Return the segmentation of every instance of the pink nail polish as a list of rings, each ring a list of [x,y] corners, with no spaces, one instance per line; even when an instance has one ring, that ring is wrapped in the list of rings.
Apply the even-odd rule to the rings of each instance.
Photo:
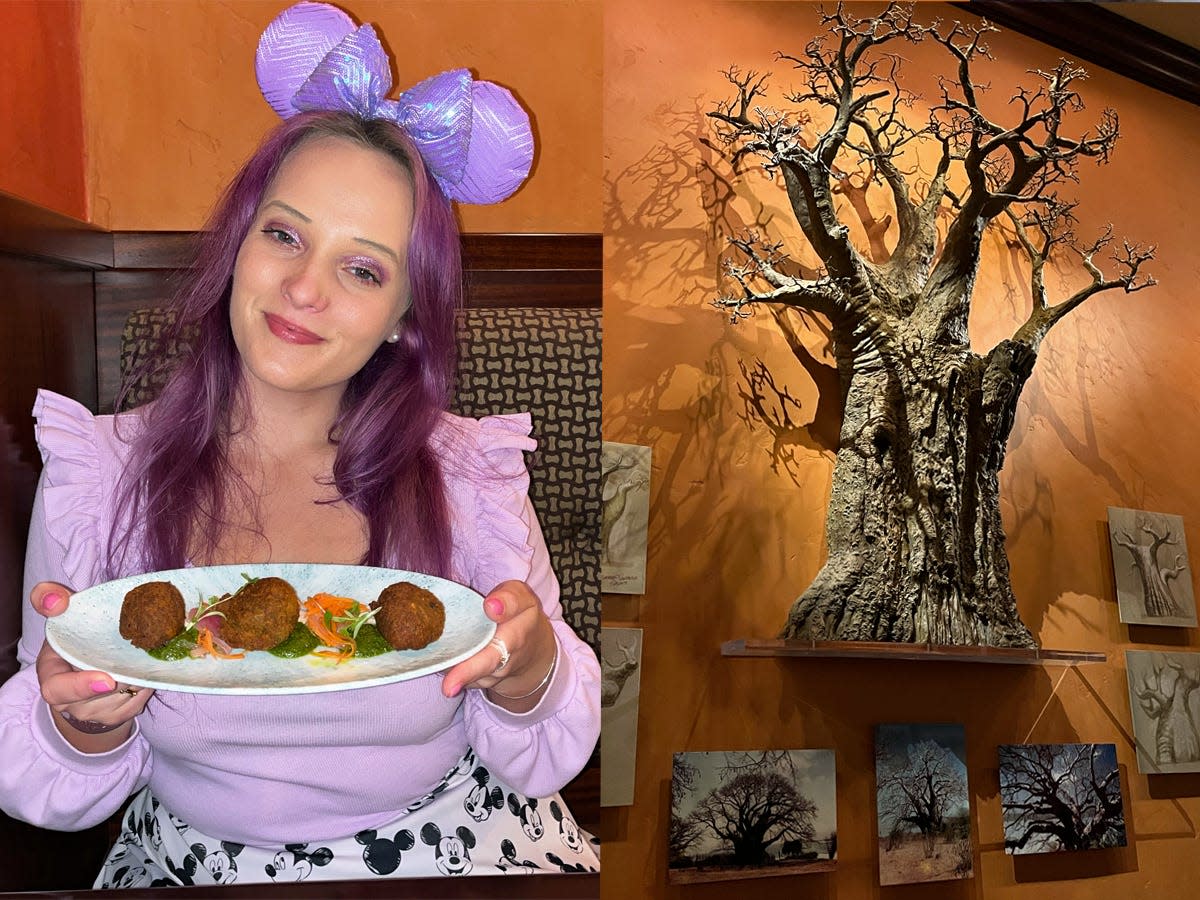
[[[109,684],[101,680],[97,680],[90,683],[90,686],[94,693],[98,694],[111,692],[112,688]]]
[[[53,611],[62,603],[62,597],[56,593],[47,594],[43,599],[43,608],[48,611]]]
[[[488,599],[486,602],[487,610],[494,615],[499,615],[503,613],[503,605],[500,600],[492,599]]]

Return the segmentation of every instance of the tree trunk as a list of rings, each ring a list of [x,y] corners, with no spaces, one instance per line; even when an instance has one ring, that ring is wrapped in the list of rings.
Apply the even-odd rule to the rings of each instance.
[[[809,588],[793,603],[782,637],[791,638],[1033,647],[1037,644],[1019,616],[1011,587],[1000,514],[998,477],[1018,398],[1036,358],[1035,349],[1007,340],[984,358],[966,348],[933,344],[901,322],[891,340],[891,350],[872,368],[858,367],[848,380],[843,423],[826,524],[828,560]]]

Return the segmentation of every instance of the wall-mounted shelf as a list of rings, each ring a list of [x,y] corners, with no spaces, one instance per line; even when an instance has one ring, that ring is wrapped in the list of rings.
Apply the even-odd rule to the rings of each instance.
[[[1005,648],[982,646],[950,646],[944,645],[846,641],[816,641],[792,639],[762,639],[748,638],[725,641],[721,646],[722,655],[734,657],[795,657],[862,658],[1028,665],[1060,665],[1073,666],[1106,662],[1106,654],[1102,652],[1043,649]]]

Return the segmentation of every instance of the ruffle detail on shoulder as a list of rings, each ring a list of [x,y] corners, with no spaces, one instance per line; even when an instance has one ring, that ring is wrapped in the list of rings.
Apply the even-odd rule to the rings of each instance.
[[[489,591],[502,581],[512,578],[527,579],[534,550],[530,541],[530,526],[524,515],[531,481],[523,453],[535,450],[538,443],[530,436],[533,421],[528,413],[487,416],[479,420],[447,416],[439,433],[443,446],[442,458],[447,461],[445,475],[458,512],[471,521],[460,521],[458,531],[464,535],[474,534],[474,542],[456,540],[455,557],[463,563],[474,588],[481,592]]]
[[[69,585],[78,589],[89,586],[99,561],[99,536],[102,532],[103,490],[104,480],[96,430],[96,420],[92,413],[74,400],[46,390],[39,390],[33,412],[37,421],[35,431],[43,462],[42,487],[47,530],[52,538],[63,550],[62,570],[80,583]]]

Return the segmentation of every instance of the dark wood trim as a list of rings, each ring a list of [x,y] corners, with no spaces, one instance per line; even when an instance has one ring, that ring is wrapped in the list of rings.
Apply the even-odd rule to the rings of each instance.
[[[10,194],[0,192],[0,251],[13,256],[53,261],[57,264],[86,269],[110,268],[113,263],[113,239],[110,233],[82,221],[51,211]]]
[[[463,235],[464,268],[470,270],[600,270],[602,263],[602,240],[600,234],[512,234],[489,233]]]
[[[164,900],[183,898],[187,900],[244,900],[250,898],[301,900],[312,898],[327,900],[372,900],[376,898],[419,898],[423,900],[438,900],[442,898],[490,898],[497,900],[592,900],[600,897],[600,874],[543,874],[539,873],[407,879],[390,878],[350,881],[324,881],[316,879],[287,884],[242,884],[235,882],[228,885],[36,892],[17,895],[27,900]]]
[[[113,266],[118,269],[179,269],[191,266],[193,241],[196,232],[160,231],[130,231],[113,233]]]
[[[995,24],[1021,33],[1082,59],[1189,102],[1200,103],[1200,51],[1091,2],[1002,2],[998,0],[971,0],[950,4],[987,19]]]

